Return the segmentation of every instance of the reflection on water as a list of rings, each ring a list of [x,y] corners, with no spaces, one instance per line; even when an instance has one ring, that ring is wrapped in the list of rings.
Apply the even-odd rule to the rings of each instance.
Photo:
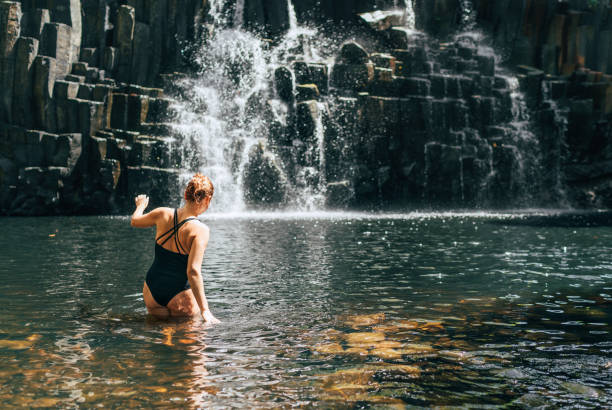
[[[543,405],[600,407],[612,404],[612,371],[610,327],[612,292],[612,229],[607,225],[520,224],[521,216],[480,214],[343,215],[250,215],[210,217],[211,238],[203,269],[211,309],[224,323],[211,328],[192,320],[161,322],[147,317],[140,292],[145,273],[153,257],[153,232],[130,229],[127,218],[74,218],[2,219],[0,278],[2,285],[0,302],[5,306],[0,324],[0,400],[7,406],[91,406],[98,403],[110,407],[270,407],[294,405],[357,406],[506,405],[529,408]]]

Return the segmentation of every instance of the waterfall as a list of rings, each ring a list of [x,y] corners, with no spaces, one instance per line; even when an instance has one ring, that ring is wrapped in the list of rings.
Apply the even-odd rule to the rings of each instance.
[[[229,21],[228,12],[228,0],[210,0],[209,5],[209,15],[212,20],[213,25],[216,27],[223,27],[227,25]]]
[[[241,28],[243,24],[244,18],[244,12],[245,0],[237,0],[236,2],[233,21],[233,24],[235,28]]]
[[[198,69],[196,75],[177,80],[175,85],[181,92],[173,108],[177,114],[171,129],[177,141],[184,182],[196,171],[209,175],[216,186],[215,200],[211,205],[212,211],[239,212],[246,208],[243,191],[243,175],[250,149],[261,140],[267,141],[270,133],[271,120],[287,127],[288,106],[276,99],[272,80],[275,69],[281,66],[289,66],[297,55],[307,61],[324,62],[327,42],[321,41],[316,30],[299,26],[292,2],[288,0],[289,30],[274,47],[262,39],[242,29],[244,0],[237,0],[233,16],[229,15],[231,0],[211,0],[210,13],[214,30],[211,38],[199,46],[194,62]],[[323,109],[320,102],[315,130],[315,140],[308,151],[314,162],[309,166],[294,170],[297,175],[291,189],[292,194],[288,205],[301,209],[317,209],[323,203],[324,181],[323,175],[324,163],[323,146],[324,142]]]
[[[540,151],[539,142],[532,130],[531,120],[524,94],[520,88],[520,84],[517,76],[507,75],[501,75],[507,83],[510,90],[512,120],[509,122],[511,142],[514,146],[513,149],[518,168],[516,173],[517,181],[516,185],[520,195],[525,201],[524,205],[530,205],[536,200],[540,193],[541,187]]]
[[[476,11],[473,4],[472,0],[459,0],[460,9],[461,15],[460,13],[460,18],[461,26],[464,31],[469,31],[474,29],[476,24]]]
[[[561,174],[561,159],[567,157],[566,135],[568,124],[568,108],[562,109],[558,104],[553,95],[552,86],[551,81],[545,80],[542,83],[542,94],[543,104],[552,114],[552,123],[547,125],[554,127],[554,132],[546,138],[547,132],[543,132],[543,143],[545,146],[543,150],[547,187],[550,190],[551,200],[559,204],[563,207],[568,207],[567,194],[562,187]]]
[[[336,123],[328,108],[344,90],[340,87],[328,93],[331,68],[340,40],[322,36],[316,29],[299,24],[291,0],[287,0],[288,32],[270,42],[243,29],[245,0],[211,0],[210,5],[213,30],[195,53],[196,74],[177,80],[176,85],[180,91],[174,108],[178,115],[172,127],[185,179],[197,171],[209,174],[216,186],[216,196],[211,209],[226,212],[243,211],[261,189],[256,183],[262,172],[270,172],[262,181],[273,181],[283,189],[267,203],[300,210],[315,210],[324,207],[327,189],[356,188],[362,179],[366,182],[359,188],[367,195],[377,186],[381,207],[390,191],[404,189],[395,182],[410,179],[409,195],[422,195],[423,200],[443,201],[464,206],[506,205],[518,198],[535,199],[541,188],[540,145],[532,130],[527,104],[517,77],[501,72],[497,67],[501,59],[486,43],[484,35],[472,30],[476,14],[471,1],[461,1],[464,31],[439,48],[431,47],[424,34],[414,32],[414,12],[412,0],[404,0],[404,28],[412,38],[410,49],[404,52],[412,72],[404,80],[414,88],[405,103],[425,118],[414,121],[418,133],[425,139],[418,154],[407,151],[405,156],[410,159],[400,177],[392,167],[401,161],[371,163],[375,169],[358,169],[372,159],[351,148],[335,147],[338,127],[350,128],[356,124]],[[342,130],[339,134],[351,145],[354,132]],[[310,83],[316,83],[322,93],[318,97]],[[400,104],[400,99],[390,99],[384,104]],[[330,150],[326,162],[325,147]]]
[[[291,0],[287,0],[288,5],[289,23],[289,32],[292,32],[296,30],[298,26],[296,13],[293,4]]]
[[[315,142],[308,148],[305,156],[309,166],[302,167],[298,172],[296,180],[296,192],[294,196],[294,201],[289,205],[298,209],[310,211],[320,209],[324,206],[326,181],[325,178],[325,157],[324,153],[325,135],[323,121],[323,114],[326,109],[325,103],[317,102],[317,115],[314,132]]]
[[[404,0],[405,7],[404,10],[404,26],[409,29],[414,30],[415,30],[416,24],[416,19],[414,10],[412,2],[412,0]]]
[[[250,146],[254,144],[258,136],[266,135],[267,129],[263,115],[252,115],[257,109],[259,93],[268,87],[268,76],[264,45],[261,40],[248,33],[233,29],[222,29],[214,32],[214,38],[199,50],[195,60],[200,70],[198,75],[181,80],[177,85],[182,90],[183,98],[176,103],[174,109],[178,113],[172,129],[182,143],[182,167],[186,169],[185,179],[197,170],[210,176],[216,186],[216,198],[210,209],[221,209],[225,211],[238,211],[244,209],[243,197],[239,179]]]

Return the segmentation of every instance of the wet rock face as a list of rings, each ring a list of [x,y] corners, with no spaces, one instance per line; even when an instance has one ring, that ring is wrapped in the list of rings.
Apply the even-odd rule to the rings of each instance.
[[[349,178],[355,188],[354,204],[372,203],[376,207],[399,203],[441,206],[525,206],[529,203],[545,206],[568,200],[577,206],[610,206],[607,183],[594,183],[603,176],[610,144],[612,77],[606,74],[607,53],[595,53],[587,46],[564,41],[555,45],[559,52],[552,65],[546,66],[546,59],[530,52],[555,40],[553,35],[537,37],[534,30],[528,32],[527,59],[518,59],[520,45],[506,45],[509,55],[494,55],[493,50],[481,46],[484,39],[469,33],[451,38],[446,37],[461,28],[465,16],[457,1],[416,2],[417,25],[439,36],[427,38],[390,25],[393,15],[378,14],[379,21],[368,16],[370,26],[381,43],[363,53],[363,48],[349,43],[340,49],[331,73],[331,85],[343,96],[356,98],[359,117],[353,140],[360,140],[351,153],[350,166],[335,176],[339,180]],[[506,2],[475,1],[471,19],[483,25],[506,12],[506,24],[526,24],[533,17],[524,10],[515,10]],[[541,10],[542,4],[532,7],[545,21],[553,14],[558,21],[558,31],[574,32],[569,23],[577,17],[595,16],[594,10],[556,7],[548,3],[546,14]],[[608,17],[590,19],[592,38],[600,38],[608,23]],[[516,74],[505,72],[496,65],[502,57],[527,65],[517,66]],[[331,118],[339,118],[344,114],[333,106]],[[524,31],[518,30],[504,40],[517,39]],[[571,77],[547,77],[545,73],[556,74],[565,72]],[[334,168],[335,155],[331,155],[326,167]],[[372,75],[368,75],[364,64],[373,64]],[[587,61],[593,69],[577,69]],[[601,6],[604,15],[610,15],[608,6]],[[494,31],[495,42],[503,41]],[[435,17],[444,9],[444,17]]]
[[[16,46],[21,30],[21,21],[22,13],[20,3],[16,2],[2,2],[0,5],[0,31],[0,121],[10,123],[12,120],[12,102],[13,92],[12,81],[15,70],[15,62]]]
[[[191,0],[180,4],[158,0],[144,2],[130,1],[124,4],[99,0],[53,0],[45,2],[0,2],[0,212],[9,214],[108,213],[125,209],[133,192],[151,192],[157,204],[167,203],[179,190],[175,171],[178,161],[170,147],[169,130],[165,124],[172,116],[169,100],[162,98],[163,89],[142,86],[161,84],[160,72],[175,70],[183,65],[180,42],[196,38],[196,24],[204,10],[202,2]],[[158,184],[150,181],[167,182],[168,189],[160,189]]]
[[[264,30],[268,35],[277,36],[286,31],[289,27],[289,15],[288,2],[284,0],[245,0],[243,16],[245,26],[255,31],[259,31]]]
[[[340,59],[343,63],[350,64],[361,64],[369,62],[369,56],[366,50],[362,46],[355,42],[349,42],[344,44],[341,48],[340,53]]]
[[[512,129],[510,123],[514,120],[512,91],[503,76],[497,73],[494,57],[479,49],[475,38],[463,36],[447,44],[427,43],[422,35],[406,37],[405,49],[377,49],[378,53],[368,54],[362,47],[349,43],[342,46],[332,70],[332,84],[341,95],[352,96],[351,109],[358,113],[350,125],[344,120],[347,116],[344,96],[341,104],[332,105],[330,118],[339,120],[326,137],[331,143],[326,147],[328,151],[326,167],[333,171],[330,182],[348,179],[355,192],[349,203],[379,207],[394,204],[425,204],[435,206],[493,206],[497,200],[491,177],[496,167],[505,168],[501,161],[495,162],[493,151],[496,145],[513,147],[521,131]],[[358,84],[342,71],[348,63],[366,62],[372,66],[373,76],[364,76]],[[502,190],[521,183],[523,176],[511,167],[505,177],[496,181]],[[503,138],[495,140],[496,134],[489,128],[494,125],[501,126]],[[351,149],[342,151],[337,147],[348,143]],[[529,159],[525,166],[534,167],[536,161]],[[507,152],[518,155],[516,149],[510,148]],[[389,38],[385,32],[380,37],[385,40]],[[344,134],[338,144],[338,134]]]
[[[248,163],[244,170],[245,202],[257,208],[273,208],[278,207],[285,202],[287,195],[287,178],[279,165],[279,161],[271,152],[267,151],[264,144],[261,142],[252,147],[249,153]]]
[[[326,201],[325,205],[329,208],[334,209],[338,208],[339,209],[347,208],[350,205],[354,198],[354,191],[349,181],[341,181],[337,182],[328,183],[326,187]]]
[[[244,174],[247,203],[257,207],[276,207],[287,203],[291,187],[306,187],[325,194],[321,203],[331,207],[439,206],[444,207],[525,206],[518,198],[529,198],[531,205],[556,205],[563,201],[583,207],[612,207],[612,34],[612,13],[604,1],[594,8],[585,2],[531,2],[527,8],[514,1],[473,0],[470,14],[455,0],[413,0],[419,34],[404,27],[404,15],[393,0],[331,1],[292,1],[299,21],[340,22],[360,33],[337,48],[333,64],[307,59],[304,46],[270,75],[271,90],[249,96],[247,112],[264,111],[269,141],[252,149]],[[131,194],[150,191],[160,205],[178,193],[176,170],[182,159],[169,124],[173,120],[172,103],[161,87],[171,94],[191,49],[182,46],[209,34],[205,3],[198,0],[166,1],[49,0],[0,2],[0,212],[14,214],[95,213],[119,212],[131,205]],[[243,12],[244,27],[269,38],[277,38],[290,27],[288,1],[246,0]],[[487,33],[485,38],[464,32],[475,23]],[[232,173],[238,175],[242,156],[233,155]],[[503,54],[498,56],[484,46],[489,38]],[[236,73],[249,72],[249,64],[235,63]],[[512,68],[510,73],[500,69],[500,59]],[[274,113],[275,104],[284,108]]]
[[[281,66],[275,70],[274,76],[276,92],[280,99],[289,104],[291,104],[294,98],[293,91],[293,76],[292,71],[287,68]]]

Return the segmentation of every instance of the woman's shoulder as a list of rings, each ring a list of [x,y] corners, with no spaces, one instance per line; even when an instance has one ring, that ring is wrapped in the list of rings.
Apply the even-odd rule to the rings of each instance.
[[[208,236],[210,232],[209,227],[204,223],[198,219],[197,219],[189,224],[192,234],[193,234],[197,236],[201,235]]]
[[[196,224],[193,225],[197,226],[197,229],[208,234],[210,231],[209,227],[205,223],[198,219]]]
[[[152,212],[156,212],[158,215],[166,217],[173,217],[174,215],[174,208],[166,207],[157,207],[159,208],[155,208]]]

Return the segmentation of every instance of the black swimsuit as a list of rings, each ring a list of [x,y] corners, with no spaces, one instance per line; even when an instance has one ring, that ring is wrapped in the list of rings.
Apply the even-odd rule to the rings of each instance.
[[[167,306],[173,297],[182,291],[190,288],[186,273],[189,255],[185,253],[185,251],[178,238],[178,231],[186,222],[197,219],[192,217],[177,223],[178,219],[177,211],[175,208],[174,215],[174,224],[173,228],[156,238],[155,251],[155,257],[152,265],[148,271],[146,277],[146,283],[152,295],[156,302],[163,306]],[[162,246],[173,236],[178,253],[167,250]],[[165,237],[161,244],[156,242]]]

